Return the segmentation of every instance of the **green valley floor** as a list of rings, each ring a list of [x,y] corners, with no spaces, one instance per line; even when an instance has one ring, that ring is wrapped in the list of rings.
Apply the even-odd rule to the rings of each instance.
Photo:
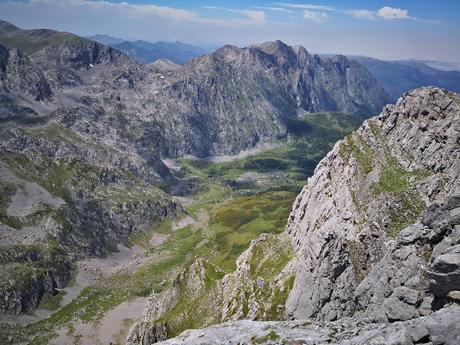
[[[150,295],[170,288],[176,276],[197,257],[201,257],[214,266],[209,283],[213,284],[226,274],[235,270],[237,258],[260,233],[277,234],[283,231],[294,200],[319,161],[335,143],[360,125],[360,120],[346,114],[332,113],[308,114],[305,119],[292,120],[290,124],[290,138],[288,142],[278,142],[250,154],[211,160],[199,160],[191,158],[164,161],[184,185],[163,187],[183,206],[184,211],[178,219],[161,221],[150,225],[148,231],[121,244],[106,258],[92,258],[77,262],[77,270],[70,284],[55,296],[43,299],[38,309],[25,315],[8,317],[3,316],[0,338],[14,343],[51,344],[71,343],[76,344],[122,344],[129,328],[139,318]],[[183,323],[175,329],[175,333],[201,325],[192,323]],[[175,318],[174,313],[168,313],[166,317]]]

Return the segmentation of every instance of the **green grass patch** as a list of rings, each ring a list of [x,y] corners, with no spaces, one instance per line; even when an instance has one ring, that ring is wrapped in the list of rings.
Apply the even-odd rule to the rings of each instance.
[[[389,213],[390,220],[390,224],[387,230],[387,234],[390,238],[394,239],[400,232],[403,229],[416,221],[417,218],[426,207],[425,203],[417,192],[410,190],[402,192],[395,195],[396,203],[400,206],[396,209],[392,208]]]
[[[359,167],[362,172],[367,175],[368,173],[372,171],[374,164],[374,155],[371,149],[357,133],[347,135],[345,142],[342,142],[339,148],[339,154],[343,161],[348,164],[351,158],[354,158],[358,164]]]
[[[293,257],[292,248],[283,241],[281,241],[278,237],[272,236],[270,238],[260,243],[253,248],[252,256],[249,258],[248,262],[250,266],[250,272],[253,277],[260,277],[267,281],[273,280],[276,276],[280,274],[287,264]]]
[[[41,300],[39,305],[38,308],[53,311],[59,309],[61,305],[64,296],[65,296],[66,292],[64,291],[60,291],[59,293],[53,296],[46,294],[44,296]]]
[[[202,254],[206,254],[207,258],[212,262],[226,271],[231,272],[236,268],[235,263],[237,258],[249,245],[250,241],[257,237],[260,233],[279,233],[283,231],[289,214],[291,209],[292,202],[295,200],[296,194],[289,192],[269,192],[246,197],[241,197],[235,198],[219,207],[212,213],[210,221],[211,229],[215,235],[201,250]],[[210,256],[209,253],[215,253]]]
[[[372,187],[372,192],[375,198],[385,193],[389,194],[393,200],[392,204],[396,206],[389,211],[390,224],[387,229],[387,233],[390,238],[395,238],[403,228],[413,223],[427,205],[425,203],[414,187],[425,178],[431,175],[430,171],[420,169],[412,171],[407,170],[398,163],[396,159],[387,151],[385,155],[385,161],[381,168],[379,179]]]
[[[251,343],[255,345],[260,344],[264,344],[271,341],[275,341],[280,338],[278,334],[273,330],[270,330],[268,334],[264,336],[260,337],[254,336],[251,338]]]

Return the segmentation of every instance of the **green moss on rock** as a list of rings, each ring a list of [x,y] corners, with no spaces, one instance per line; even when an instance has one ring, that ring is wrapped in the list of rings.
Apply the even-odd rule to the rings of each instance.
[[[343,161],[348,164],[351,158],[355,159],[361,171],[366,175],[372,171],[373,167],[374,155],[372,150],[365,142],[356,132],[347,136],[344,142],[342,142],[339,148],[339,154]]]

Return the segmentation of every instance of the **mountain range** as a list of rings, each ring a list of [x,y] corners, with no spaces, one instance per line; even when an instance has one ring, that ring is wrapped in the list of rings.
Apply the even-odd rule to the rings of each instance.
[[[460,72],[455,65],[432,61],[404,60],[388,61],[362,56],[348,56],[348,58],[353,59],[364,65],[383,87],[390,97],[391,101],[396,101],[398,97],[407,91],[423,86],[432,85],[448,89],[453,91],[460,92]],[[153,43],[145,41],[125,41],[121,39],[106,35],[95,35],[88,38],[113,47],[125,53],[140,63],[151,63],[158,59],[166,59],[178,64],[182,65],[194,58],[211,52],[211,50],[179,42],[159,42]]]
[[[175,42],[156,42],[154,43],[142,40],[128,41],[116,38],[106,35],[96,35],[87,37],[93,40],[110,46],[125,53],[140,63],[148,64],[162,58],[167,59],[177,64],[185,64],[191,59],[210,52],[210,50],[177,41]]]
[[[426,63],[413,60],[391,61],[386,61],[365,57],[349,57],[355,59],[367,68],[370,72],[384,88],[395,102],[400,95],[409,90],[423,86],[432,85],[448,89],[456,92],[460,92],[460,71],[450,70],[451,71],[440,70],[432,67]]]

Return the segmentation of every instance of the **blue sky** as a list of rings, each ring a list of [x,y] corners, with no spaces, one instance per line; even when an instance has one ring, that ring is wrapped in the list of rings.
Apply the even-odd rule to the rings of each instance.
[[[387,59],[431,59],[443,61],[460,62],[460,0],[446,0],[366,1],[362,0],[298,1],[294,0],[268,1],[259,0],[249,1],[196,1],[174,0],[167,1],[133,0],[0,0],[0,18],[24,28],[49,28],[77,33],[81,35],[106,34],[126,39],[163,40],[177,40],[207,46],[216,46],[227,44],[242,46],[270,40],[280,39],[291,45],[303,45],[311,52],[353,54],[364,55]]]

